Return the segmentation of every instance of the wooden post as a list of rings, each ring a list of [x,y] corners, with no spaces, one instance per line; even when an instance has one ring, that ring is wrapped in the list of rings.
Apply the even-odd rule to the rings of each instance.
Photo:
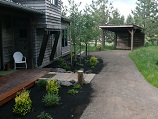
[[[105,48],[105,32],[103,28],[102,30],[102,50],[106,49]]]
[[[135,31],[133,29],[131,30],[132,31],[128,30],[131,35],[131,51],[133,51],[133,48],[134,36]]]
[[[131,35],[131,51],[133,51],[133,42],[134,40],[133,39],[134,33],[132,28]]]
[[[78,84],[83,85],[83,71],[82,70],[78,70]]]
[[[114,43],[114,47],[116,50],[117,42],[117,33],[115,31],[115,36]]]

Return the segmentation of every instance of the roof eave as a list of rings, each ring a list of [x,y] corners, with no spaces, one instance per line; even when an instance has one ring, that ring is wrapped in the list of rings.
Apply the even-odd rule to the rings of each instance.
[[[38,14],[44,14],[44,12],[31,7],[29,7],[25,5],[19,4],[21,3],[16,3],[10,0],[5,1],[5,0],[2,1],[0,0],[0,3],[1,5],[13,8],[24,10],[24,11]]]

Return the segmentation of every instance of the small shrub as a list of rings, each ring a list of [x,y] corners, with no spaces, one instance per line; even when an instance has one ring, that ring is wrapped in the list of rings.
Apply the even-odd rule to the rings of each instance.
[[[98,62],[98,59],[94,56],[93,55],[90,59],[90,65],[92,66],[96,66]]]
[[[25,115],[29,112],[31,111],[32,102],[29,95],[30,92],[26,90],[24,90],[22,91],[17,93],[15,100],[15,104],[13,110],[13,112],[18,114],[21,115]]]
[[[47,80],[40,79],[39,81],[38,79],[37,86],[40,88],[45,88],[47,84]]]
[[[100,45],[96,46],[97,51],[101,51],[102,47],[103,46]]]
[[[60,97],[58,95],[50,93],[49,93],[44,96],[43,97],[42,102],[46,103],[45,104],[45,106],[51,106],[58,105],[60,100]]]
[[[56,79],[52,80],[48,80],[48,82],[46,88],[47,92],[50,93],[57,95],[58,95],[58,93],[60,86],[59,87],[58,83]]]
[[[69,67],[63,58],[59,58],[57,61],[57,62],[60,66],[62,68],[66,70],[70,70],[70,65]]]
[[[92,73],[92,70],[88,70],[84,73]]]
[[[73,86],[74,89],[78,89],[82,88],[80,84],[77,84]]]
[[[52,115],[47,114],[49,113],[41,112],[40,115],[37,116],[38,119],[54,119],[50,116]]]
[[[83,67],[84,65],[78,62],[77,61],[76,65]]]
[[[70,94],[74,95],[78,93],[78,91],[74,89],[70,89],[69,91],[68,89],[68,94]]]
[[[85,63],[89,63],[89,60],[85,60]]]

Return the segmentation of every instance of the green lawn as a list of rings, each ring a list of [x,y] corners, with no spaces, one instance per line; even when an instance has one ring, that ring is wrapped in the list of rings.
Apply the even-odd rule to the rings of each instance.
[[[95,45],[94,47],[94,43],[93,45],[88,45],[88,51],[91,52],[96,52],[97,51]],[[110,44],[105,44],[105,49],[103,50],[114,50],[115,49],[114,46],[113,46]],[[81,46],[81,51],[86,51],[86,46],[84,45]],[[76,51],[79,52],[80,51],[80,47],[78,46],[76,46]],[[73,50],[74,52],[74,49]]]
[[[139,70],[148,82],[155,86],[156,87],[158,87],[158,46],[152,46],[148,47],[145,47],[135,50],[129,54],[130,58],[134,61]]]

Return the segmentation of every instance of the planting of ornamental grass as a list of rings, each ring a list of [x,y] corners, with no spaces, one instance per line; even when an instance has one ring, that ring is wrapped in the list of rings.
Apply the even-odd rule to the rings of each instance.
[[[138,49],[135,50],[129,54],[130,57],[134,62],[139,70],[148,82],[152,84],[153,86],[158,87],[158,47],[156,46],[152,46],[148,47],[145,47]]]

